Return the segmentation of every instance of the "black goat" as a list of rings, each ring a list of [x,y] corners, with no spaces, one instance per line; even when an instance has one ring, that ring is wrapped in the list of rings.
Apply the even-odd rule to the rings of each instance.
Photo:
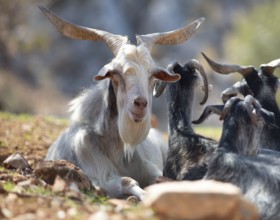
[[[244,101],[236,97],[233,97],[228,100],[225,105],[211,105],[206,107],[198,120],[192,122],[196,124],[203,122],[209,115],[213,113],[221,115],[219,120],[224,120],[223,125],[222,134],[220,139],[218,148],[222,146],[222,148],[226,149],[230,152],[238,153],[242,155],[252,155],[256,156],[259,152],[261,150],[259,142],[261,138],[260,134],[263,132],[264,125],[275,126],[275,122],[274,113],[262,108],[258,101],[250,95],[247,95],[244,100]]]
[[[246,198],[256,206],[260,214],[262,220],[280,220],[280,204],[279,200],[280,194],[280,162],[278,158],[265,155],[260,156],[262,157],[246,157],[233,153],[225,152],[219,148],[208,165],[208,171],[204,179],[209,179],[231,183],[239,187]]]
[[[211,113],[217,113],[224,121],[222,135],[217,150],[209,161],[207,174],[204,179],[213,179],[219,181],[232,183],[240,188],[246,198],[252,202],[258,209],[262,220],[273,220],[280,219],[280,204],[279,200],[280,192],[280,160],[277,156],[275,157],[268,154],[261,154],[256,156],[259,150],[259,145],[257,142],[261,139],[259,135],[266,123],[273,126],[275,124],[273,113],[262,108],[256,99],[249,95],[243,101],[236,97],[231,98],[226,102],[225,106],[215,105],[217,106],[207,106],[202,115],[195,123],[200,123],[206,119]],[[279,157],[279,152],[275,152]]]
[[[195,60],[191,60],[182,66],[178,63],[169,66],[168,70],[181,75],[181,79],[175,83],[166,86],[167,90],[168,115],[169,123],[169,151],[166,164],[164,170],[164,176],[176,180],[191,180],[202,179],[207,170],[207,160],[216,148],[217,144],[214,140],[202,136],[195,133],[192,127],[191,121],[194,92],[195,88],[199,85],[200,79],[200,73],[204,80],[204,85],[205,95],[203,101],[199,104],[203,104],[206,102],[208,94],[208,82],[204,71],[201,65]],[[162,92],[161,87],[156,90]]]
[[[268,126],[264,129],[260,143],[262,147],[275,150],[280,151],[280,111],[276,99],[276,93],[278,88],[280,84],[279,80],[273,73],[276,68],[280,66],[280,59],[271,62],[267,64],[262,64],[259,69],[252,66],[246,66],[223,64],[219,64],[215,62],[202,53],[204,57],[213,70],[219,73],[224,74],[229,74],[235,72],[239,73],[245,78],[222,92],[222,100],[225,102],[227,99],[240,93],[244,96],[250,94],[256,98],[260,103],[262,107],[274,113],[275,117],[275,121],[277,126],[272,127]]]

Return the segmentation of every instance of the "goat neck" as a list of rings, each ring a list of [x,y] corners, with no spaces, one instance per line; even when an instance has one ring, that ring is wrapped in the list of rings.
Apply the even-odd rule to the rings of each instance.
[[[167,85],[167,94],[168,108],[169,128],[171,132],[178,131],[186,133],[193,132],[191,121],[192,115],[192,109],[194,97],[194,90],[198,83],[199,77],[195,68],[189,69],[187,65],[183,67],[178,63],[174,65],[173,71],[181,75],[181,79],[178,82]]]

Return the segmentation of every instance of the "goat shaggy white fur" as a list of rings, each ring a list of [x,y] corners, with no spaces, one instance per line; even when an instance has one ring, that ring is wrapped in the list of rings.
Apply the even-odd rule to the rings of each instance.
[[[118,197],[124,194],[132,194],[137,196],[142,199],[145,193],[136,183],[132,188],[127,189],[123,186],[121,176],[126,176],[137,180],[141,187],[147,186],[155,181],[156,177],[162,175],[163,164],[167,153],[167,146],[157,132],[153,127],[146,138],[145,133],[150,130],[148,121],[144,123],[138,123],[134,127],[130,122],[126,125],[132,129],[118,129],[124,125],[122,124],[116,110],[115,115],[108,116],[109,111],[108,108],[112,103],[108,103],[108,96],[110,96],[106,90],[110,83],[110,80],[105,80],[85,91],[77,98],[72,101],[70,107],[72,114],[71,126],[56,140],[49,150],[46,159],[51,160],[66,159],[72,162],[81,168],[90,178],[93,184],[99,186],[110,196]],[[136,134],[132,142],[138,142],[142,139],[144,139],[140,144],[132,145],[130,140],[125,145],[120,135],[121,131],[124,131],[123,136],[125,140]],[[116,126],[119,122],[121,126]],[[101,95],[105,91],[106,93]]]
[[[167,70],[155,65],[150,53],[153,44],[177,44],[185,41],[193,35],[203,20],[202,18],[185,27],[174,31],[137,36],[137,45],[131,45],[126,36],[114,35],[108,32],[78,26],[64,20],[45,8],[39,7],[43,12],[57,28],[59,32],[68,37],[85,40],[102,40],[110,47],[116,58],[102,68],[95,77],[98,83],[85,91],[70,103],[71,123],[69,127],[53,144],[49,150],[45,159],[49,160],[66,159],[80,167],[89,177],[94,185],[100,186],[109,196],[119,197],[128,194],[143,199],[145,192],[141,187],[154,183],[157,177],[162,175],[163,166],[167,152],[167,146],[158,132],[151,128],[152,90],[156,80],[168,82],[174,82],[180,79],[180,75],[171,73]]]

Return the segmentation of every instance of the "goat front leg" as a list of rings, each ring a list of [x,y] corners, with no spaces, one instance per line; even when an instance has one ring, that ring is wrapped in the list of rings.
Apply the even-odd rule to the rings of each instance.
[[[146,194],[146,192],[139,186],[138,182],[133,179],[129,177],[123,177],[121,178],[121,182],[122,190],[123,194],[131,195],[135,196],[141,200],[141,202],[144,198]]]

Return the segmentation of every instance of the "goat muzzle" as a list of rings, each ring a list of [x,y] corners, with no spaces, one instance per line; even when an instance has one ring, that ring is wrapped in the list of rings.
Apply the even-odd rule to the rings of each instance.
[[[138,97],[132,100],[132,107],[131,111],[132,117],[135,122],[140,122],[145,118],[147,110],[148,102],[145,98],[141,97]]]

